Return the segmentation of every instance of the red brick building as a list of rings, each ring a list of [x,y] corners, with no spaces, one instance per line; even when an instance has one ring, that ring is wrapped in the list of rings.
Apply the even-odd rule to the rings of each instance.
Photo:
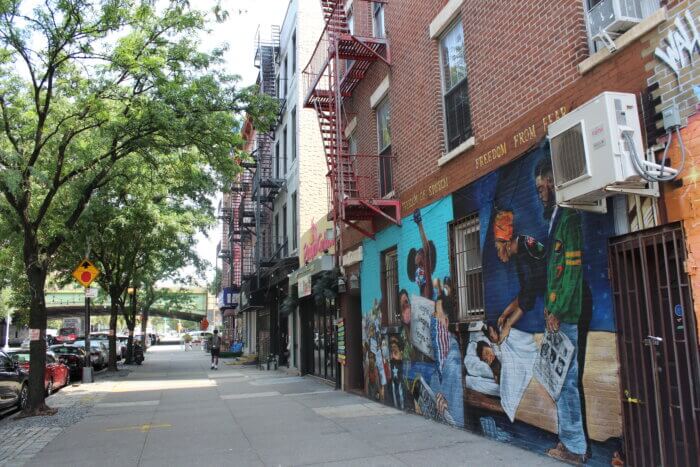
[[[698,343],[696,252],[700,249],[696,213],[698,68],[700,15],[694,2],[636,1],[632,12],[613,9],[623,2],[578,0],[534,2],[432,1],[328,1],[323,2],[328,26],[307,69],[307,106],[317,109],[325,138],[334,217],[341,235],[337,262],[344,277],[360,276],[360,288],[340,295],[345,328],[344,389],[361,391],[379,401],[569,461],[602,465],[623,461],[635,465],[685,465],[699,457],[700,435]],[[679,168],[682,151],[687,163],[674,181],[623,189],[594,206],[560,201],[567,184],[561,184],[563,153],[546,138],[553,122],[551,136],[591,100],[599,103],[603,92],[613,93],[618,124],[638,121],[638,144],[601,139],[591,144],[611,145],[613,153],[661,161],[668,138],[661,112],[675,103],[681,121],[671,129],[670,167]],[[678,144],[678,133],[686,143],[683,152]]]

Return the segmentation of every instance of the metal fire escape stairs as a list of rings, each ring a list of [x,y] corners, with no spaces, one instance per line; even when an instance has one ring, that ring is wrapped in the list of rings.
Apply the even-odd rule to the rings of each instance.
[[[305,107],[316,111],[322,136],[328,170],[333,219],[337,229],[341,222],[373,239],[376,232],[375,219],[383,218],[397,225],[401,224],[400,200],[380,196],[377,191],[361,185],[358,175],[356,162],[363,157],[373,157],[378,167],[380,155],[364,156],[357,154],[349,155],[349,142],[344,133],[346,123],[343,100],[350,97],[373,63],[380,62],[390,65],[390,52],[385,38],[359,36],[351,33],[345,8],[345,2],[341,0],[321,0],[326,25],[310,61],[304,70],[305,80]],[[369,222],[370,228],[365,227],[362,222]],[[387,3],[383,1],[372,3]]]

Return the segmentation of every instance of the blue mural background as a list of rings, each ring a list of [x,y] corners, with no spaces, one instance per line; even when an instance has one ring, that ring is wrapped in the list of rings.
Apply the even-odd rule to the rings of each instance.
[[[549,226],[535,183],[535,168],[542,159],[550,157],[546,149],[539,149],[419,210],[426,239],[434,245],[432,281],[439,281],[444,285],[449,277],[452,290],[436,288],[430,301],[423,297],[424,309],[430,309],[433,350],[417,352],[410,330],[414,330],[415,316],[408,325],[385,326],[387,310],[382,310],[382,253],[396,246],[398,255],[398,288],[406,290],[412,302],[409,306],[413,314],[422,291],[416,282],[416,266],[411,251],[426,247],[412,212],[401,220],[403,225],[390,227],[363,241],[363,261],[361,265],[361,299],[366,370],[369,356],[380,366],[381,378],[372,368],[373,384],[379,379],[386,378],[386,386],[381,394],[373,390],[372,398],[459,426],[479,426],[486,436],[534,449],[556,444],[557,400],[533,388],[529,375],[521,387],[529,396],[527,409],[537,415],[527,421],[511,412],[508,417],[496,407],[507,405],[503,389],[512,387],[486,369],[486,376],[470,372],[466,359],[483,358],[466,349],[485,338],[478,322],[467,330],[461,323],[459,328],[443,326],[443,344],[438,343],[438,322],[442,317],[441,304],[447,310],[457,306],[450,261],[450,223],[479,212],[485,320],[492,325],[519,293],[521,286],[516,261],[503,262],[499,259],[493,234],[495,213],[499,211],[513,212],[513,238],[522,235],[532,237],[548,249]],[[605,362],[598,362],[593,371],[600,372],[600,383],[595,374],[587,390],[594,394],[599,383],[603,392],[613,394],[617,391],[617,372],[615,347],[613,305],[607,271],[607,242],[615,233],[611,208],[606,215],[580,212],[582,244],[582,268],[585,310],[580,321],[585,336],[595,334],[596,350],[603,349]],[[531,309],[512,325],[521,335],[515,337],[538,353],[535,335],[542,335],[545,329],[543,293],[538,295]],[[591,442],[594,458],[588,464],[607,465],[614,451],[619,448],[619,432],[611,428]],[[613,395],[609,401],[593,404],[593,417],[602,413],[615,413],[618,398]],[[486,389],[480,389],[465,379],[479,377]],[[587,356],[585,340],[581,346],[581,365]],[[586,426],[586,407],[576,409]],[[502,341],[490,344],[500,355]],[[449,417],[444,417],[439,404],[446,404]],[[585,388],[580,377],[576,383],[582,395]],[[418,382],[428,391],[415,390]],[[541,420],[554,420],[554,428]],[[433,406],[420,403],[431,398]]]

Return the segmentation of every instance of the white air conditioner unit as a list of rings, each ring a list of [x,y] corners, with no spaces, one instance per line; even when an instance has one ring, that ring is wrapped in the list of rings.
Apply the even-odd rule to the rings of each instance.
[[[618,34],[626,31],[643,19],[644,15],[644,10],[642,4],[643,0],[602,0],[590,9],[588,14],[589,26],[589,30],[592,38],[598,37],[603,33],[609,33]]]
[[[643,195],[654,195],[653,191],[647,189],[647,183],[634,168],[632,150],[643,159],[644,155],[639,117],[635,95],[626,93],[604,92],[550,125],[548,129],[557,204],[605,213],[605,198],[618,193],[631,193]],[[627,142],[634,143],[632,148]]]

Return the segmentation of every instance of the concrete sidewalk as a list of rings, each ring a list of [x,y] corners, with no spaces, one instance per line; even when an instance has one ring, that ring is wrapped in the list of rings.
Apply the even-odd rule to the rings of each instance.
[[[372,402],[365,398],[341,392],[313,379],[287,376],[279,372],[265,372],[245,367],[221,365],[218,371],[210,371],[208,356],[200,351],[186,353],[174,345],[149,349],[145,364],[117,383],[91,410],[85,418],[59,435],[26,465],[49,466],[185,466],[202,465],[243,466],[334,465],[391,466],[480,465],[497,466],[562,465],[551,459],[392,409]]]

